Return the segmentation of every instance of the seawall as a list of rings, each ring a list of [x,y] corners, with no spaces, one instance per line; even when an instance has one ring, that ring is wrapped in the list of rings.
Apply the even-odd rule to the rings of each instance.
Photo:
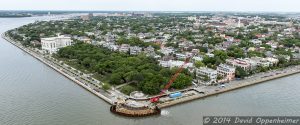
[[[71,76],[64,72],[60,69],[54,66],[46,61],[44,60],[47,60],[43,57],[39,57],[39,55],[34,53],[33,51],[26,48],[16,42],[15,42],[9,38],[5,36],[5,33],[4,33],[2,34],[1,35],[3,39],[4,39],[15,46],[19,48],[25,52],[29,54],[33,57],[40,61],[41,62],[45,64],[56,71],[72,81],[78,85],[82,87],[87,90],[101,99],[102,99],[106,102],[110,104],[113,104],[112,100],[96,91],[91,88],[87,86],[83,83],[78,80],[74,77]]]
[[[190,96],[188,97],[182,98],[168,102],[157,104],[158,109],[159,108],[165,108],[184,103],[199,99],[204,98],[215,95],[231,91],[241,88],[253,85],[272,80],[276,79],[295,74],[300,73],[300,72],[299,68],[298,70],[292,71],[287,70],[285,73],[278,74],[271,76],[263,78],[257,80],[249,81],[242,81],[243,83],[233,86],[224,88],[219,90],[219,91],[208,92],[208,93]],[[20,43],[16,42],[5,36],[4,32],[1,36],[4,39],[10,43],[24,51],[53,69],[74,82],[78,85],[82,87],[98,97],[103,100],[110,104],[113,104],[113,101],[109,98],[94,90],[75,78],[62,71],[61,69],[54,66],[48,62],[46,60],[44,57],[40,57],[40,55],[35,53],[35,52],[22,46]]]
[[[196,95],[179,99],[171,101],[171,102],[159,104],[157,106],[160,108],[165,108],[176,105],[188,102],[199,99],[204,98],[215,95],[231,91],[245,87],[261,83],[272,80],[288,76],[295,74],[300,73],[300,71],[299,69],[295,71],[287,71],[286,73],[278,74],[273,76],[262,78],[258,80],[256,80],[249,82],[243,82],[242,84],[238,84],[237,86],[230,87],[222,89],[221,90],[208,93],[206,93],[202,95]]]

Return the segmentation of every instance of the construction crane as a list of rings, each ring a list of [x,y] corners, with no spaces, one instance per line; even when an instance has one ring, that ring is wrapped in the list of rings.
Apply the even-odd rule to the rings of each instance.
[[[155,103],[159,101],[160,98],[165,92],[166,91],[169,89],[172,84],[177,78],[179,74],[183,71],[184,67],[190,60],[193,56],[194,55],[191,55],[189,56],[185,59],[184,64],[182,64],[176,72],[171,78],[164,88],[162,89],[159,95],[150,99],[151,104],[152,103]]]

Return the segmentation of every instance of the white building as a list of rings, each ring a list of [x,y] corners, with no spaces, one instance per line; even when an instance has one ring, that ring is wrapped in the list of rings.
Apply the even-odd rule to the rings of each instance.
[[[262,43],[262,41],[257,39],[254,39],[250,41],[252,43],[256,45],[261,45]]]
[[[122,44],[119,49],[120,53],[121,52],[127,53],[129,51],[130,45],[128,44]]]
[[[112,51],[117,51],[119,47],[120,46],[113,44],[115,43],[110,42],[106,42],[102,41],[98,44],[102,45],[102,46],[107,48],[111,50]]]
[[[196,70],[196,77],[198,81],[198,83],[201,83],[205,85],[210,85],[217,82],[217,70],[212,69],[205,67],[201,67],[197,69]]]
[[[279,60],[275,58],[270,57],[266,57],[268,58],[264,58],[271,63],[272,63],[272,66],[277,65],[279,62]]]
[[[196,61],[203,61],[203,58],[200,56],[194,56],[192,59]]]
[[[151,45],[149,46],[148,47],[144,49],[144,53],[148,56],[154,57],[155,56],[156,56],[155,50]]]
[[[270,57],[265,58],[259,57],[252,57],[251,59],[257,62],[257,65],[263,67],[270,67],[276,65],[279,61],[280,60]]]
[[[178,61],[171,60],[167,61],[159,61],[159,63],[162,67],[169,68],[179,67],[183,65],[184,63],[184,61]],[[189,63],[185,64],[183,68],[189,68],[187,67],[192,68],[193,67],[193,63]]]
[[[248,61],[244,59],[239,58],[237,59],[226,59],[226,63],[235,67],[239,67],[246,71],[247,70],[251,70],[251,65]]]
[[[179,53],[177,53],[175,54],[178,59],[186,59],[187,57],[187,55]]]
[[[174,48],[170,47],[165,47],[167,48],[163,48],[159,51],[165,55],[168,55],[175,52]]]
[[[218,75],[222,76],[224,81],[229,81],[234,80],[235,76],[235,70],[236,68],[232,66],[224,64],[220,64],[217,68]]]
[[[72,42],[71,37],[59,36],[58,37],[42,38],[41,37],[42,50],[44,50],[48,53],[53,54],[51,53],[56,53],[59,49],[60,48],[68,46],[70,46]]]
[[[137,55],[142,52],[142,48],[137,46],[133,46],[131,47],[130,48],[130,55]]]
[[[248,70],[255,70],[259,65],[258,61],[251,58],[252,59],[248,58],[243,58],[245,59],[240,59],[248,63],[249,65],[250,63],[250,69]]]

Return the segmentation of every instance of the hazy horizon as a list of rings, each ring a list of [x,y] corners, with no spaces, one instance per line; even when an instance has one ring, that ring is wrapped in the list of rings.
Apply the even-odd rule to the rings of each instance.
[[[261,12],[300,12],[299,4],[300,6],[300,1],[294,0],[277,1],[271,0],[253,0],[249,1],[239,0],[186,0],[172,0],[171,2],[168,0],[105,0],[42,0],[12,0],[8,1],[0,0],[1,4],[0,6],[1,10],[15,10],[32,11],[36,10],[67,11],[161,11],[198,12],[204,11],[205,12]]]

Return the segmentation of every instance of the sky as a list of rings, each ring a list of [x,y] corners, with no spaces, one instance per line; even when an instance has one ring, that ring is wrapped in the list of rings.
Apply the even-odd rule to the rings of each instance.
[[[300,0],[0,0],[0,10],[85,10],[90,11],[88,10],[120,11],[253,11],[282,12],[300,12]]]

